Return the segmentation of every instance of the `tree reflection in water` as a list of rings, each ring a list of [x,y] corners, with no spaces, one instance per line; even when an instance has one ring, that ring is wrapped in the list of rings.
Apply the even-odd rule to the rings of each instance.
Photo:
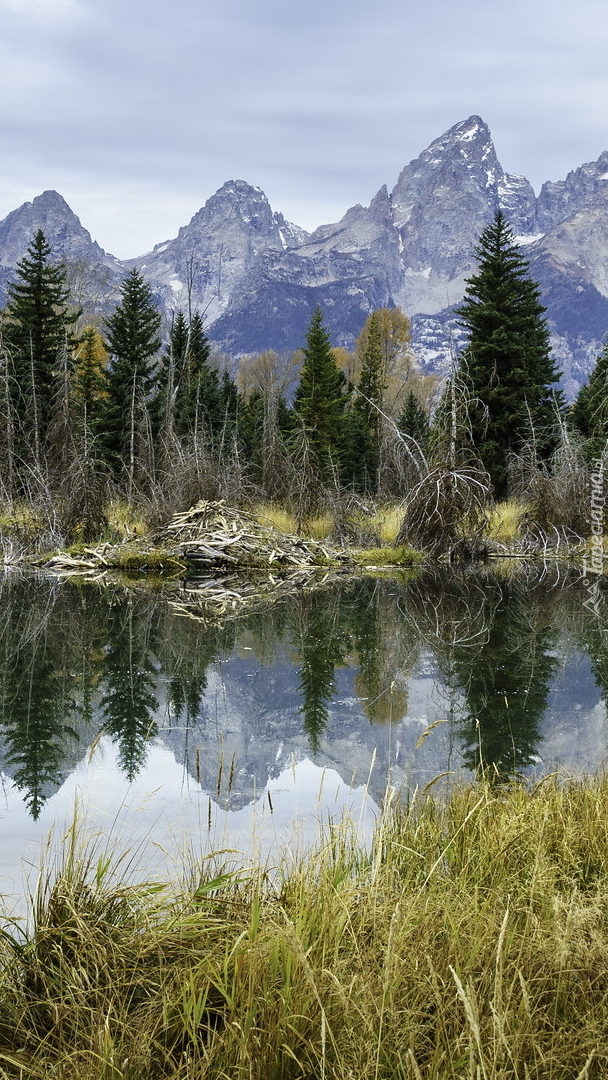
[[[517,575],[451,571],[433,575],[423,574],[410,591],[409,600],[422,634],[438,660],[447,685],[460,692],[463,702],[455,723],[465,766],[493,781],[504,781],[523,771],[534,761],[538,746],[540,722],[546,710],[551,680],[558,662],[554,651],[559,633],[559,622],[554,620],[555,602],[574,582],[548,576],[544,583],[530,582],[525,573]]]
[[[347,579],[242,613],[217,621],[205,608],[203,595],[193,605],[190,619],[176,616],[163,594],[14,575],[0,579],[0,748],[4,770],[21,790],[32,815],[37,818],[44,803],[102,731],[118,746],[120,767],[132,781],[145,761],[150,740],[159,730],[176,732],[182,762],[192,776],[196,771],[188,732],[196,731],[197,753],[217,737],[217,713],[212,728],[205,713],[210,666],[233,657],[255,657],[263,670],[280,662],[284,692],[299,695],[299,712],[311,753],[318,755],[343,725],[352,725],[352,738],[368,740],[360,726],[363,713],[373,723],[407,721],[409,680],[431,657],[458,706],[451,729],[467,766],[501,781],[527,768],[537,754],[540,728],[557,663],[556,645],[565,641],[589,654],[597,684],[605,696],[608,691],[607,613],[603,587],[597,610],[584,607],[585,592],[577,572],[518,567],[516,574],[481,569],[434,571],[380,578]],[[335,702],[340,668],[352,695],[352,701]],[[281,701],[273,700],[269,708],[280,739]],[[285,717],[285,731],[294,732],[294,705]],[[335,713],[337,727],[327,728]]]

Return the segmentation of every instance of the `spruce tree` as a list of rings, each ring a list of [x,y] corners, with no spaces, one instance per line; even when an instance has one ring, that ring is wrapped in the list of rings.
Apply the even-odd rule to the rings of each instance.
[[[149,401],[155,385],[154,357],[162,344],[159,336],[161,317],[154,302],[150,288],[137,269],[133,268],[121,284],[121,301],[115,311],[106,321],[106,348],[111,358],[108,374],[107,388],[108,394],[104,418],[103,444],[108,461],[118,475],[125,466],[132,486],[137,443],[144,425]]]
[[[157,393],[155,405],[156,419],[162,430],[168,435],[177,433],[177,402],[178,388],[182,385],[189,340],[189,329],[183,311],[179,310],[172,323],[169,336],[169,341],[163,352],[159,367],[157,383]]]
[[[217,371],[209,362],[211,350],[201,315],[197,311],[193,316],[189,329],[188,346],[178,385],[176,405],[178,432],[183,435],[193,435],[204,431],[212,439],[217,436],[225,419],[226,403]]]
[[[49,432],[52,425],[57,395],[61,388],[61,372],[70,359],[74,344],[73,327],[81,312],[70,307],[65,268],[50,261],[52,252],[42,230],[38,230],[23,259],[18,262],[16,270],[17,280],[9,285],[7,315],[3,334],[11,401],[12,418],[15,434],[15,451],[22,461],[41,466]]]
[[[503,213],[498,210],[493,221],[482,233],[476,252],[479,262],[477,272],[468,280],[464,300],[457,313],[468,334],[468,343],[460,359],[461,375],[469,394],[469,421],[476,450],[492,479],[495,496],[503,496],[506,492],[509,453],[521,451],[527,442],[534,441],[535,453],[546,459],[554,449],[556,436],[555,409],[564,403],[555,386],[559,375],[551,356],[548,330],[538,287],[529,277],[529,264],[522,256]]]
[[[332,469],[339,461],[345,403],[345,377],[336,364],[328,333],[324,326],[321,309],[317,307],[312,317],[306,336],[306,345],[303,351],[304,360],[294,400],[294,413],[306,432],[314,459],[321,479],[327,479]]]
[[[584,437],[586,456],[592,461],[602,456],[608,443],[608,340],[597,360],[587,384],[582,387],[569,412],[570,425]]]
[[[529,597],[523,595],[519,587],[506,582],[497,591],[488,595],[485,607],[486,631],[478,645],[471,647],[470,640],[454,646],[450,660],[451,672],[462,689],[466,712],[459,724],[463,759],[467,767],[481,772],[491,781],[504,782],[519,774],[534,761],[540,738],[540,725],[548,702],[550,681],[556,667],[554,630],[539,623]]]
[[[331,607],[324,596],[311,594],[300,596],[296,614],[298,618],[297,635],[294,642],[299,652],[299,688],[302,702],[299,711],[303,719],[303,727],[308,739],[310,749],[313,754],[319,753],[321,738],[327,726],[329,717],[329,706],[336,692],[335,672],[337,667],[344,663],[345,645],[344,627],[341,623],[339,610]]]
[[[73,402],[82,427],[87,434],[96,432],[100,424],[107,392],[107,382],[106,369],[107,355],[97,330],[92,326],[87,326],[81,334],[75,358],[72,385]]]
[[[375,493],[378,483],[380,419],[383,401],[385,367],[378,313],[373,312],[366,324],[366,338],[362,356],[362,367],[353,408],[346,426],[343,470],[348,460],[349,468],[355,488],[363,492]]]
[[[427,413],[414,392],[410,390],[406,396],[403,408],[397,422],[398,429],[403,435],[408,436],[415,441],[421,450],[425,450],[428,442],[429,432],[429,422]]]
[[[150,742],[157,733],[156,715],[159,705],[155,691],[157,671],[153,653],[153,634],[152,617],[140,616],[130,597],[123,605],[117,604],[112,610],[112,620],[108,627],[108,645],[105,658],[105,684],[100,706],[104,720],[103,729],[119,745],[119,762],[129,781],[133,781],[144,763]]]

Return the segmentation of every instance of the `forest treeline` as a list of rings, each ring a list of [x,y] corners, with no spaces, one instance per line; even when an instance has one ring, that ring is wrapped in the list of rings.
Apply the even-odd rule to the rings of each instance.
[[[211,348],[200,312],[178,310],[165,328],[150,288],[136,268],[123,279],[116,308],[102,323],[88,324],[69,287],[66,267],[55,260],[43,232],[39,230],[17,268],[0,324],[0,497],[6,508],[26,504],[45,514],[54,543],[102,537],[112,498],[138,505],[149,521],[158,521],[202,498],[224,498],[236,505],[258,500],[278,502],[294,513],[299,524],[330,505],[338,517],[351,500],[408,500],[400,537],[436,554],[482,532],[489,501],[514,496],[528,504],[530,520],[541,534],[588,535],[590,522],[581,493],[608,437],[608,409],[605,389],[608,345],[573,407],[565,407],[539,292],[501,212],[479,237],[477,271],[470,279],[458,315],[469,341],[445,380],[422,374],[411,353],[409,320],[397,307],[373,310],[364,323],[354,352],[332,347],[320,308],[314,310],[301,351],[285,358],[270,351],[242,359],[237,373]]]

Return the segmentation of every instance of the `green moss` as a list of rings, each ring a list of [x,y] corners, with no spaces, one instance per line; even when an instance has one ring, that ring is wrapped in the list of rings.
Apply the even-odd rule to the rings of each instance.
[[[181,572],[186,569],[185,563],[168,553],[161,550],[144,552],[136,551],[122,551],[112,563],[113,567],[124,572],[133,573],[145,572],[150,573],[172,573]]]

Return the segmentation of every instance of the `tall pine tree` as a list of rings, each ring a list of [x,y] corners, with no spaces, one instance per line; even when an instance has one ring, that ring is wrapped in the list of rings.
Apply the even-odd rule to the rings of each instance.
[[[217,436],[224,422],[225,416],[225,403],[216,369],[209,364],[211,350],[200,313],[196,312],[193,316],[189,327],[188,344],[177,388],[176,405],[177,426],[179,435],[197,436],[203,432],[212,439]]]
[[[108,461],[118,476],[125,469],[132,490],[140,440],[147,435],[148,406],[155,384],[154,358],[161,345],[160,335],[161,317],[154,302],[150,288],[137,269],[133,268],[121,284],[121,301],[115,311],[106,321],[106,348],[111,357],[107,385],[108,395],[104,418],[103,444]]]
[[[328,479],[331,472],[339,463],[345,403],[345,377],[336,364],[327,330],[324,325],[321,309],[317,307],[312,317],[306,336],[306,345],[303,351],[304,361],[294,399],[294,413],[306,431],[315,465],[321,479]]]
[[[560,375],[551,357],[548,329],[538,287],[529,277],[529,264],[522,256],[503,213],[499,211],[481,236],[476,251],[479,263],[477,272],[468,280],[464,300],[457,312],[468,333],[468,343],[461,357],[461,375],[469,396],[469,421],[476,450],[491,477],[495,495],[504,496],[507,486],[509,453],[521,451],[526,443],[533,443],[537,455],[547,458],[556,445],[556,401],[561,407],[562,399],[555,386]]]
[[[3,342],[6,361],[11,415],[9,419],[14,433],[14,449],[20,462],[38,467],[44,464],[44,455],[48,449],[47,442],[62,384],[61,374],[69,363],[74,345],[73,328],[81,312],[70,307],[65,268],[50,261],[52,252],[42,230],[38,230],[24,258],[17,263],[17,280],[9,285],[7,316],[4,327]]]
[[[383,353],[380,322],[378,313],[373,312],[368,320],[366,341],[362,356],[362,368],[353,409],[349,424],[350,432],[349,447],[355,486],[363,492],[375,493],[378,485],[379,450],[380,434],[380,420],[383,403],[385,368]]]

